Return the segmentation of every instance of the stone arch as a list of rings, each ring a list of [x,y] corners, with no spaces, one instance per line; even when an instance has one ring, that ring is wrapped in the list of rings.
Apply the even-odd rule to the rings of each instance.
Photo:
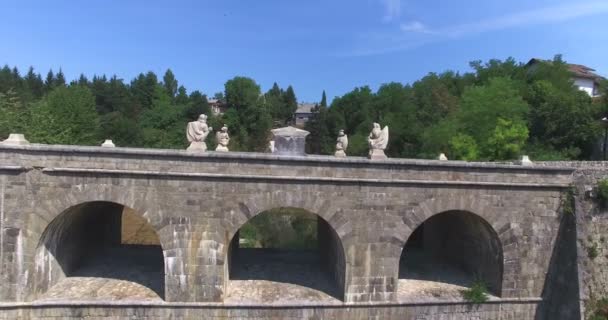
[[[468,222],[476,225],[476,235],[484,238],[486,243],[479,243],[486,246],[488,263],[492,264],[492,271],[480,276],[486,283],[492,293],[498,296],[502,296],[502,286],[504,274],[510,270],[505,270],[504,256],[514,249],[504,246],[507,237],[510,233],[511,227],[506,214],[498,217],[491,204],[472,197],[462,197],[453,196],[445,197],[430,198],[410,210],[403,217],[403,221],[410,231],[406,237],[407,241],[403,245],[401,255],[403,259],[404,251],[410,240],[416,237],[424,225],[433,222],[435,226],[439,225],[439,220],[451,221],[450,231],[462,227]]]
[[[39,298],[55,285],[69,277],[97,277],[120,280],[127,280],[135,285],[133,290],[144,289],[147,298],[165,298],[165,258],[163,242],[157,228],[151,224],[149,218],[135,210],[120,203],[109,201],[97,200],[95,201],[85,201],[68,207],[58,213],[45,225],[36,245],[33,269],[32,297]],[[129,265],[132,259],[143,273],[154,275],[154,279],[133,277],[129,272],[133,265]],[[109,252],[115,255],[111,267],[100,265],[95,259]],[[123,273],[114,269],[120,266],[124,262],[128,262]],[[137,226],[137,232],[127,227],[134,224]],[[133,235],[139,233],[135,238],[126,239],[125,235]],[[142,236],[148,239],[135,239]],[[124,298],[129,298],[128,293]]]
[[[327,245],[322,246],[325,251],[321,253],[332,277],[336,283],[338,290],[334,296],[342,300],[344,299],[347,277],[347,265],[344,239],[352,230],[346,220],[342,218],[342,210],[334,208],[329,200],[324,200],[314,197],[300,197],[296,199],[289,197],[287,193],[281,192],[275,192],[272,197],[256,196],[239,203],[230,225],[226,229],[226,258],[224,284],[227,292],[232,257],[234,248],[238,248],[238,232],[245,224],[258,215],[276,209],[292,208],[303,210],[318,217],[319,241],[323,241]]]
[[[336,232],[340,236],[342,243],[347,238],[353,230],[351,225],[346,218],[342,208],[335,207],[330,199],[324,199],[322,196],[305,193],[301,193],[295,196],[291,193],[280,190],[275,192],[255,196],[245,199],[239,203],[230,226],[227,228],[228,238],[232,238],[239,229],[252,218],[263,212],[278,208],[297,208],[302,209],[317,215],[327,222]]]

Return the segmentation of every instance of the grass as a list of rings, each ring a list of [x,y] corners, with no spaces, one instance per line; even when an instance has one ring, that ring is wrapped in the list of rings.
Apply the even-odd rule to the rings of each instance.
[[[483,303],[489,300],[487,287],[483,281],[475,281],[472,286],[468,289],[462,291],[461,293],[464,299],[470,302],[477,304]]]

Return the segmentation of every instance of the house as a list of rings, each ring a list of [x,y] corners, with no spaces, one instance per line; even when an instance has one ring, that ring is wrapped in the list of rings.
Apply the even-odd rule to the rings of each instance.
[[[605,78],[595,73],[596,70],[586,66],[578,64],[567,64],[568,69],[572,74],[572,79],[575,86],[589,94],[592,97],[596,97],[600,95],[599,88],[599,84]],[[534,70],[535,65],[539,63],[546,62],[552,62],[549,60],[545,60],[541,59],[533,58],[525,66],[530,70]]]
[[[302,104],[298,104],[298,106],[296,110],[294,115],[295,121],[295,126],[300,128],[304,126],[309,120],[312,116],[313,115],[316,104],[308,103],[300,103]]]
[[[216,99],[208,99],[208,104],[212,113],[217,116],[218,115],[223,115],[225,112],[227,108],[226,104],[222,100]]]

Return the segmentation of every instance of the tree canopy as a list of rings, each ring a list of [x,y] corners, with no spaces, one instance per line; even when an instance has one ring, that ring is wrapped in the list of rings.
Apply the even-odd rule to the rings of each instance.
[[[471,72],[459,73],[451,71],[432,73],[410,84],[387,83],[374,90],[367,86],[358,87],[329,101],[324,90],[305,129],[311,132],[307,141],[307,152],[315,154],[333,154],[337,132],[342,129],[349,135],[348,155],[363,156],[367,153],[367,136],[374,121],[391,127],[391,136],[386,153],[392,157],[433,158],[444,152],[450,159],[502,161],[528,154],[534,159],[592,159],[602,133],[598,122],[608,111],[608,81],[601,84],[602,97],[592,98],[574,86],[567,63],[558,55],[552,61],[540,62],[532,68],[513,59],[470,62]],[[62,70],[49,70],[44,78],[31,67],[22,75],[17,68],[0,67],[0,140],[12,132],[24,132],[32,142],[66,144],[98,145],[105,139],[112,139],[120,146],[185,149],[187,143],[184,131],[187,122],[193,121],[202,113],[209,115],[209,124],[217,130],[224,124],[228,125],[231,136],[231,151],[263,151],[267,147],[271,128],[294,124],[294,115],[298,102],[295,90],[290,84],[283,88],[276,82],[265,93],[254,79],[238,76],[226,81],[223,92],[214,93],[212,97],[227,108],[223,114],[212,114],[207,96],[202,90],[190,91],[179,83],[171,69],[166,71],[161,79],[153,72],[141,73],[128,82],[115,76],[94,76],[90,79],[83,75],[68,83]],[[207,143],[214,144],[212,137]]]

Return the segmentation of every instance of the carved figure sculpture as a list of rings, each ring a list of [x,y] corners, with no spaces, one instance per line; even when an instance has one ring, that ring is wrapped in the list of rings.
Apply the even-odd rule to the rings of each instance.
[[[344,132],[344,130],[340,130],[338,136],[336,143],[336,147],[335,156],[338,157],[346,157],[346,153],[345,152],[348,146],[348,137]]]
[[[186,131],[187,138],[191,145],[186,150],[195,151],[206,151],[207,147],[205,141],[208,135],[213,129],[208,126],[206,122],[208,117],[204,114],[201,114],[197,121],[189,122],[187,126],[187,133]]]
[[[228,152],[229,151],[228,146],[230,139],[227,126],[224,123],[224,125],[221,129],[221,130],[216,133],[216,138],[217,146],[215,150],[216,151]]]
[[[383,159],[387,158],[384,152],[388,144],[389,138],[389,130],[387,125],[382,130],[379,123],[373,123],[373,127],[370,133],[368,138],[369,150],[369,159]]]

